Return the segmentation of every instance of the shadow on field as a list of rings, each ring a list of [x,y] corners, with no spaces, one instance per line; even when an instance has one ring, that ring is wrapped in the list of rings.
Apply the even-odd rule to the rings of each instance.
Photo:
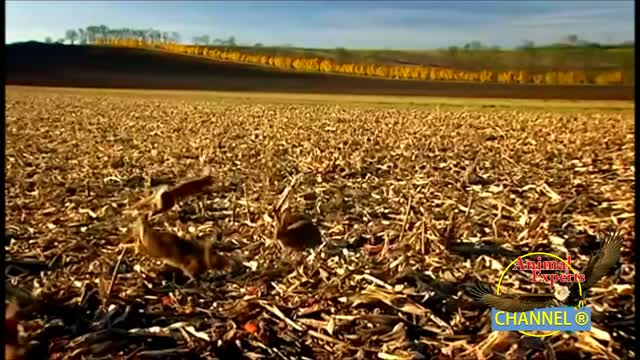
[[[635,100],[634,86],[545,86],[459,83],[359,78],[336,75],[287,72],[256,66],[221,62],[184,55],[169,54],[146,50],[84,46],[72,46],[29,42],[9,45],[6,52],[7,70],[6,84],[11,85],[145,89],[203,90],[228,91],[283,92],[341,94],[458,97],[587,100]]]

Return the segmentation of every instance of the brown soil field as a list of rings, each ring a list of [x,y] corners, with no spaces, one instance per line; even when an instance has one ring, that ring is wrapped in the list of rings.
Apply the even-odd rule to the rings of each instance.
[[[51,359],[108,356],[146,358],[381,358],[385,359],[572,358],[636,358],[629,346],[636,341],[634,322],[634,112],[627,110],[524,109],[516,107],[480,108],[342,103],[285,103],[264,98],[232,102],[227,99],[129,93],[8,87],[6,98],[6,230],[7,296],[19,299],[22,344],[36,340],[30,351],[48,351]],[[493,287],[502,270],[519,255],[537,250],[572,258],[571,264],[580,272],[599,245],[599,235],[617,225],[624,238],[620,262],[588,292],[587,304],[594,315],[591,332],[561,333],[540,339],[513,332],[491,332],[490,308],[472,300],[467,289],[477,278]],[[208,193],[188,198],[151,222],[153,226],[195,241],[212,241],[216,250],[244,264],[227,272],[209,271],[194,282],[130,247],[131,207],[158,185],[176,183],[199,174],[210,167],[215,181]],[[275,241],[270,209],[295,176],[299,180],[290,193],[289,206],[310,216],[323,234],[323,244],[297,253]],[[502,283],[503,292],[550,292],[544,285],[530,283],[522,272],[508,271]]]
[[[417,96],[505,98],[611,100],[633,100],[635,96],[634,86],[548,86],[485,84],[374,79],[336,75],[286,72],[264,67],[220,62],[189,56],[134,49],[55,45],[26,43],[7,46],[6,58],[7,64],[6,84],[17,85],[109,88],[240,91],[329,94],[352,94]]]

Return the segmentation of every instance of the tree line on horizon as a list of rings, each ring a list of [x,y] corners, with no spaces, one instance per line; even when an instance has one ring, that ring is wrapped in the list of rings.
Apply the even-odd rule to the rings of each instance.
[[[168,32],[154,29],[110,28],[105,25],[92,25],[85,28],[68,29],[63,37],[54,42],[60,43],[67,41],[70,45],[81,44],[91,44],[100,39],[137,39],[145,42],[180,43],[182,39],[180,34],[174,31]],[[604,44],[579,38],[576,34],[570,34],[557,43],[546,45],[538,45],[530,40],[525,40],[515,49],[526,50],[540,48],[560,48],[564,47],[585,48],[608,48],[635,47],[634,40],[622,42],[618,44]],[[232,47],[239,46],[234,36],[224,39],[205,34],[192,37],[191,44],[196,45],[227,46]],[[500,50],[500,46],[488,46],[479,41],[475,40],[461,46],[453,45],[446,49],[451,52],[474,50]],[[339,52],[349,51],[341,46],[335,49]],[[54,41],[52,37],[46,37],[45,42],[50,43]],[[252,45],[256,47],[265,47],[259,42]],[[291,44],[282,44],[281,47],[292,47]]]
[[[162,43],[181,43],[181,36],[178,32],[172,31],[162,31],[150,28],[146,29],[122,28],[110,28],[105,25],[92,25],[85,28],[71,29],[66,30],[64,36],[54,41],[52,37],[48,36],[44,39],[46,43],[63,43],[67,42],[72,45],[81,44],[79,45],[93,44],[100,40],[111,39],[137,39],[145,42]],[[192,43],[196,45],[206,45],[237,46],[236,41],[234,36],[230,36],[228,39],[214,38],[207,35],[200,35],[192,38]]]
[[[151,29],[117,28],[110,28],[105,25],[92,25],[85,28],[71,29],[66,30],[64,37],[58,39],[54,42],[60,43],[67,41],[72,45],[81,44],[79,45],[94,44],[99,40],[114,39],[139,39],[148,42],[158,42],[173,43],[180,42],[180,34],[177,32],[170,32]],[[49,36],[44,39],[46,43],[54,43],[53,38]]]
[[[71,29],[66,32],[65,37],[70,44],[85,44],[157,49],[177,53],[207,57],[213,59],[273,67],[286,70],[333,73],[362,76],[368,76],[399,79],[484,82],[495,82],[509,84],[546,84],[550,85],[605,84],[619,84],[630,82],[632,75],[616,70],[597,73],[580,71],[552,71],[537,73],[522,70],[496,71],[488,69],[477,71],[467,71],[436,66],[369,64],[361,64],[346,62],[338,57],[337,61],[331,58],[322,58],[315,56],[296,57],[280,55],[269,55],[252,52],[238,48],[233,36],[226,40],[218,39],[211,40],[210,36],[201,36],[192,38],[194,45],[180,44],[180,34],[176,32],[165,32],[152,29],[135,29],[129,28],[111,29],[104,25],[98,25],[76,30]],[[479,49],[478,42],[471,42],[468,49]],[[259,47],[263,44],[257,44],[253,47]],[[532,43],[526,44],[531,47]]]

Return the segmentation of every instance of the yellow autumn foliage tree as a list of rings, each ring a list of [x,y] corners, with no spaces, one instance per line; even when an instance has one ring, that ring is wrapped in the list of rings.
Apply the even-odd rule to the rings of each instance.
[[[456,81],[511,84],[566,85],[591,84],[602,85],[623,84],[625,80],[625,74],[619,70],[593,74],[577,71],[533,73],[521,70],[505,71],[494,71],[490,70],[470,71],[431,66],[339,63],[329,58],[308,57],[304,58],[276,55],[256,54],[242,51],[233,48],[213,47],[194,45],[186,45],[163,42],[152,42],[139,39],[108,39],[96,38],[94,45],[153,49],[182,54],[205,57],[216,60],[245,63],[296,71],[334,73],[362,76],[396,79],[439,81]]]

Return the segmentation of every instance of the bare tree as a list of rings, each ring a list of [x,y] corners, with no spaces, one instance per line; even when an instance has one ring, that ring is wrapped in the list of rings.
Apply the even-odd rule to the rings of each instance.
[[[68,29],[70,30],[67,30],[65,35],[65,39],[69,40],[69,42],[73,45],[78,38],[79,36],[76,30],[72,29]]]
[[[484,47],[482,43],[479,41],[475,40],[470,43],[470,48],[473,50],[478,50],[483,48]]]
[[[203,35],[194,37],[193,38],[192,40],[195,45],[208,45],[211,43],[210,36],[208,35]]]
[[[535,47],[535,43],[533,41],[529,40],[524,40],[523,45],[520,47],[523,49],[530,49]]]
[[[97,27],[97,33],[99,34],[100,38],[105,39],[107,38],[108,27],[104,25],[100,25],[98,26]]]
[[[79,28],[77,31],[77,32],[79,36],[79,43],[83,45],[87,43],[87,34],[85,30],[86,29]]]
[[[575,45],[577,44],[578,40],[578,36],[574,34],[573,34],[566,36],[565,40],[568,44],[576,46]]]
[[[122,28],[122,34],[123,38],[130,39],[134,37],[132,29],[128,28],[124,28],[123,30]]]
[[[114,39],[120,39],[122,35],[122,33],[120,29],[108,29],[106,32],[106,38],[109,39],[113,40]]]
[[[160,31],[154,30],[153,29],[149,31],[149,36],[152,42],[157,43],[159,43],[160,42],[162,38],[162,34]]]
[[[96,26],[89,26],[85,29],[87,36],[87,41],[90,43],[95,43],[96,39],[97,39],[98,27]]]
[[[139,40],[145,41],[146,39],[145,31],[136,29],[132,31],[133,35]]]

